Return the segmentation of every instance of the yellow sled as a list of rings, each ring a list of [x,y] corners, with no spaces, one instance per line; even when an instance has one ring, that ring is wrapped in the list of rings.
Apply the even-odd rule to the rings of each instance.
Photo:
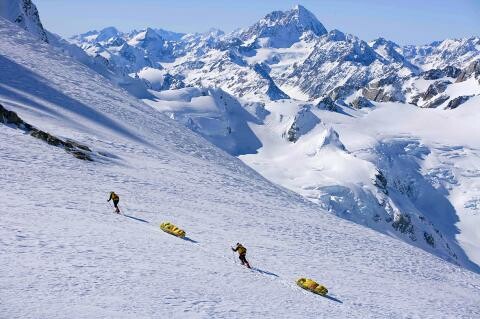
[[[182,238],[184,238],[186,234],[184,230],[180,229],[176,226],[168,222],[167,222],[160,224],[160,228],[164,231],[172,235]]]
[[[297,285],[304,289],[323,296],[327,295],[328,291],[329,290],[325,287],[321,285],[310,279],[305,278],[301,278],[297,280]]]

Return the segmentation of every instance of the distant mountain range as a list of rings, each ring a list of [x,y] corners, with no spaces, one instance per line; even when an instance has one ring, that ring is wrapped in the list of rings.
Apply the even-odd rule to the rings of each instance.
[[[459,74],[479,74],[479,67],[476,63],[480,55],[480,37],[465,39],[448,39],[421,46],[401,46],[382,37],[368,43],[356,37],[337,30],[328,31],[312,13],[302,6],[298,5],[288,11],[273,11],[250,27],[227,34],[219,30],[212,29],[205,33],[185,34],[152,28],[122,32],[111,26],[99,31],[91,31],[71,37],[70,42],[81,48],[92,59],[87,62],[84,56],[81,60],[96,69],[105,68],[116,75],[116,82],[127,83],[135,95],[145,94],[134,83],[141,78],[146,88],[156,90],[174,89],[188,86],[219,87],[234,96],[276,100],[289,97],[313,100],[328,96],[336,100],[342,100],[356,92],[369,92],[362,95],[375,101],[400,101],[415,104],[422,93],[407,85],[412,79],[421,77],[446,68],[455,68],[455,72],[447,74],[456,81]],[[35,6],[28,0],[14,0],[2,15],[19,24],[45,41],[55,42],[66,51],[75,51],[74,55],[81,55],[78,51],[63,41],[59,44],[56,37],[43,29]],[[371,86],[375,86],[375,93],[383,89],[383,94],[371,94]],[[452,100],[443,98],[444,105]]]

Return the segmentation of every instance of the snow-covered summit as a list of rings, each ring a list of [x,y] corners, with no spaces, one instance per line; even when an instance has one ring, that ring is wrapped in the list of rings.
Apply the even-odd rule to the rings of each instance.
[[[159,28],[155,28],[157,29],[154,29],[156,33],[160,35],[164,40],[171,41],[178,41],[186,34],[184,33],[175,32]]]
[[[369,44],[375,51],[377,53],[381,56],[388,61],[392,63],[397,63],[404,66],[408,68],[415,73],[419,73],[419,68],[410,62],[403,54],[402,48],[394,42],[381,37],[376,39],[369,43]]]
[[[302,6],[297,4],[293,9],[286,11],[275,11],[268,14],[259,21],[240,34],[240,38],[247,42],[252,42],[258,40],[264,46],[269,46],[277,48],[290,47],[293,43],[298,42],[302,35],[307,32],[311,32],[317,36],[321,36],[327,32],[325,28],[315,16],[315,15]]]

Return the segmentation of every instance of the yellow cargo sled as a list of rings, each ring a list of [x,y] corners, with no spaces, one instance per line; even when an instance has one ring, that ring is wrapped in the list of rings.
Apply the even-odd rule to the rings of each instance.
[[[168,222],[167,222],[160,224],[160,228],[164,231],[170,234],[184,239],[186,234],[184,230],[180,229],[176,226]]]
[[[301,278],[297,280],[297,285],[304,289],[323,296],[327,295],[328,291],[329,290],[325,287],[321,285],[310,279],[305,278]]]

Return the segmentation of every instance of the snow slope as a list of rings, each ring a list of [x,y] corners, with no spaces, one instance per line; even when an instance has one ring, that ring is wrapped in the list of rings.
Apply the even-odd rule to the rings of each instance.
[[[297,101],[286,101],[267,103],[265,107],[266,116],[261,125],[251,125],[253,132],[263,145],[258,152],[239,156],[243,161],[270,180],[294,191],[319,204],[332,213],[398,238],[472,270],[478,271],[480,245],[477,233],[470,225],[479,223],[476,205],[479,190],[478,169],[480,144],[476,138],[477,126],[480,115],[477,96],[460,108],[447,113],[443,110],[425,110],[405,104],[379,103],[376,107],[358,110],[337,106],[337,113],[312,106],[304,106]],[[462,199],[458,200],[458,194],[463,194]],[[310,116],[305,116],[306,107]]]
[[[136,100],[84,66],[43,44],[33,41],[32,36],[0,18],[0,104],[19,113],[24,120],[55,135],[75,139],[104,154],[95,158],[96,162],[83,162],[10,126],[0,125],[1,200],[0,231],[1,244],[0,313],[7,318],[149,318],[154,317],[197,318],[472,318],[480,316],[480,276],[396,240],[326,213],[300,196],[273,185],[243,164],[150,107]],[[244,243],[249,250],[250,260],[263,272],[252,272],[235,265],[228,246],[238,241]],[[322,298],[299,289],[293,282],[300,276],[313,277],[330,288],[332,299]],[[183,227],[191,240],[181,240],[159,231],[158,223],[169,220]],[[105,200],[112,189],[121,195],[121,207],[130,217],[113,215]]]

